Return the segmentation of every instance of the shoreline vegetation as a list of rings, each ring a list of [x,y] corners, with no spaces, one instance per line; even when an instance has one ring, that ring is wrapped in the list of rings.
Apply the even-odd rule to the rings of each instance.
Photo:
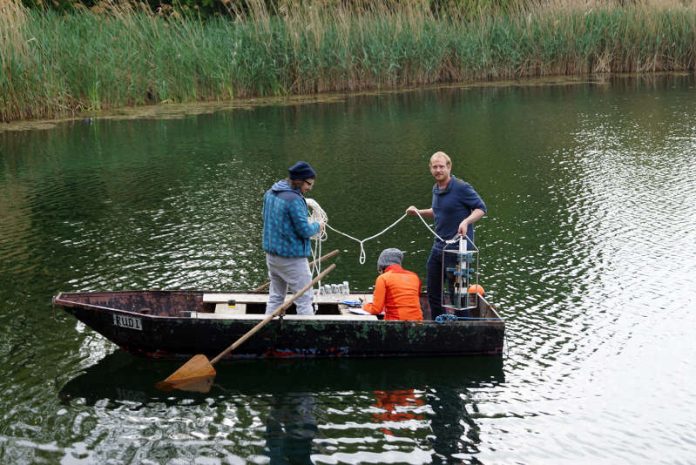
[[[693,72],[696,68],[696,7],[693,0],[453,0],[434,12],[430,0],[384,0],[379,2],[330,0],[280,0],[271,8],[262,0],[246,0],[243,9],[230,9],[230,14],[205,18],[168,8],[154,11],[142,4],[107,2],[65,13],[39,8],[26,8],[15,0],[0,0],[0,122],[71,117],[142,105],[206,102],[231,102],[247,98],[398,89],[443,84],[559,76],[580,77],[598,74],[646,73],[682,71]]]

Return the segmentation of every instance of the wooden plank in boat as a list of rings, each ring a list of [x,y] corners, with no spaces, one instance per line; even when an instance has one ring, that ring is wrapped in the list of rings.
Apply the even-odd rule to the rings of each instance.
[[[215,307],[215,314],[222,315],[231,315],[246,314],[246,304],[237,304],[233,307],[229,307],[227,303],[217,303]]]
[[[286,320],[298,320],[303,321],[326,320],[351,321],[357,321],[378,320],[377,316],[371,315],[342,314],[340,315],[286,315],[282,317]],[[262,320],[267,315],[257,314],[214,313],[193,312],[191,315],[192,318],[207,319],[219,319],[242,320]]]
[[[203,302],[210,303],[225,303],[230,300],[234,300],[238,303],[266,303],[268,299],[268,294],[238,293],[203,293]],[[372,295],[370,294],[331,295],[323,295],[315,293],[314,298],[314,302],[320,304],[340,303],[344,300],[353,300],[361,298],[366,302],[371,301]]]

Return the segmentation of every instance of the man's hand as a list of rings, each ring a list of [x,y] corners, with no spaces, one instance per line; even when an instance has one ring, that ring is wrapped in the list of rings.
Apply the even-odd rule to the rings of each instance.
[[[432,218],[434,217],[432,208],[421,210],[414,206],[409,206],[406,210],[406,214],[412,216],[419,216],[423,218]]]
[[[467,237],[469,225],[473,225],[475,223],[485,215],[485,213],[482,209],[478,209],[473,210],[471,214],[461,222],[458,229],[458,233],[463,236]]]
[[[467,237],[469,224],[467,220],[465,218],[460,224],[458,230],[458,234],[464,237]]]

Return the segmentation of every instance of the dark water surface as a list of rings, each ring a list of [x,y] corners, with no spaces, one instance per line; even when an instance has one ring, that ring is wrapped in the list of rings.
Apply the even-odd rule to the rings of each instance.
[[[43,131],[0,133],[0,464],[241,464],[245,463],[390,464],[461,463],[480,464],[696,464],[696,164],[696,96],[693,77],[666,77],[590,84],[431,90],[388,95],[352,97],[333,103],[258,108],[164,120],[78,122]],[[113,345],[64,314],[52,315],[50,297],[61,290],[180,289],[249,289],[264,281],[265,269],[260,243],[262,193],[297,159],[309,160],[320,173],[312,196],[324,207],[332,226],[360,239],[377,233],[399,218],[408,205],[429,206],[432,179],[427,170],[428,155],[441,148],[454,157],[454,173],[472,182],[490,209],[477,230],[483,284],[508,321],[505,358],[275,361],[223,362],[210,394],[160,393],[152,385],[175,369],[178,363],[142,360],[117,351]],[[405,265],[423,276],[431,235],[417,218],[409,218],[366,245],[367,265],[359,265],[357,243],[331,232],[321,248],[342,250],[329,282],[349,281],[353,289],[368,289],[374,281],[376,257],[384,246],[406,250]]]

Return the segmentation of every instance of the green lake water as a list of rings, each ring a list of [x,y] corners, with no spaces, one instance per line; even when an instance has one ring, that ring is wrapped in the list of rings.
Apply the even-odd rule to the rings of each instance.
[[[0,133],[0,464],[429,464],[696,464],[696,337],[696,80],[685,75],[593,82],[434,89],[379,95],[350,96],[323,103],[271,105],[170,119],[88,120],[59,124],[51,129]],[[260,214],[262,193],[299,159],[311,162],[319,174],[311,196],[325,209],[331,226],[360,240],[376,234],[400,218],[408,205],[429,206],[432,182],[426,162],[436,149],[453,156],[453,173],[473,184],[490,209],[477,228],[482,283],[508,324],[503,358],[236,361],[222,363],[210,394],[160,393],[152,385],[180,364],[135,358],[51,306],[51,296],[60,291],[144,289],[250,289],[266,280]],[[349,281],[351,289],[368,290],[375,280],[377,254],[387,246],[405,250],[404,266],[424,277],[432,235],[418,219],[410,217],[365,245],[366,265],[359,264],[360,245],[330,230],[321,248],[341,251],[329,282]]]

